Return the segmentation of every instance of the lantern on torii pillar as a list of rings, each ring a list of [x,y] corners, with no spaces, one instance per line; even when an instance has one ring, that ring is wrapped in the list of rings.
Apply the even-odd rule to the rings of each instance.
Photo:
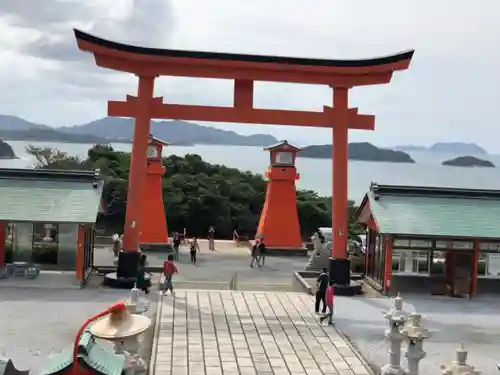
[[[301,149],[291,145],[285,140],[263,149],[270,152],[270,165],[266,175],[268,182],[265,202],[261,215],[257,231],[257,236],[263,238],[266,248],[271,252],[282,255],[289,255],[300,253],[307,256],[307,250],[302,245],[302,241],[297,209],[297,202],[295,181],[300,178],[295,166],[296,155]]]
[[[148,143],[147,154],[147,164],[144,188],[142,193],[143,197],[141,204],[140,219],[141,224],[139,233],[140,247],[168,246],[168,232],[163,197],[163,179],[166,169],[162,163],[162,153],[163,147],[168,145],[168,143],[157,138],[150,134]]]

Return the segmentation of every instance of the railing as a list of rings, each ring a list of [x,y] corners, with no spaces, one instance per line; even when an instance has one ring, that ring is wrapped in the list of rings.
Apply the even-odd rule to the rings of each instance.
[[[247,236],[240,236],[235,229],[233,232],[233,240],[236,244],[237,247],[247,247],[248,245],[249,240]]]
[[[229,290],[237,290],[238,276],[237,272],[236,271],[235,273],[231,280],[229,284]]]

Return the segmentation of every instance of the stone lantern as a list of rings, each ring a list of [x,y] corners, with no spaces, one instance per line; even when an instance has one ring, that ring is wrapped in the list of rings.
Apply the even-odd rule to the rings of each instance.
[[[393,305],[389,311],[384,314],[384,318],[388,320],[389,328],[385,332],[386,337],[390,343],[389,356],[389,363],[381,368],[381,375],[404,375],[405,371],[401,366],[401,347],[404,337],[399,330],[404,324],[407,319],[405,313],[402,311],[403,301],[399,294],[393,299]]]
[[[474,366],[469,365],[466,363],[467,359],[467,354],[469,353],[465,350],[463,342],[461,343],[461,347],[456,350],[456,360],[448,364],[441,365],[442,373],[444,375],[480,375],[480,371],[476,370]]]
[[[411,313],[407,324],[399,332],[407,339],[408,343],[407,351],[405,355],[407,359],[408,367],[407,375],[418,375],[419,369],[419,362],[426,356],[426,352],[423,349],[423,341],[431,336],[430,335],[429,331],[421,326],[421,314]]]
[[[94,337],[115,343],[120,342],[125,342],[126,348],[123,353],[126,358],[125,375],[132,375],[145,374],[147,369],[146,363],[139,355],[139,336],[148,330],[151,325],[151,320],[147,317],[142,315],[132,314],[126,309],[117,313],[106,316],[92,325],[89,330]]]

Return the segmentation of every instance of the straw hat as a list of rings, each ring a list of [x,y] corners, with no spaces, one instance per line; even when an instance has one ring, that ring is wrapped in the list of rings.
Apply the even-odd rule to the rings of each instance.
[[[124,311],[113,312],[94,323],[89,329],[91,334],[98,338],[108,340],[120,340],[131,337],[137,336],[146,331],[151,326],[151,321],[147,316],[132,314],[127,310],[122,310]]]

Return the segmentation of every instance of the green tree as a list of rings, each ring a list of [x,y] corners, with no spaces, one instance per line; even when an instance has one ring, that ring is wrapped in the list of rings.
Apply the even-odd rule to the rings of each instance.
[[[79,158],[68,154],[57,149],[36,147],[37,146],[29,145],[25,148],[26,153],[32,156],[36,159],[35,168],[53,169],[80,170],[89,168],[87,164]]]
[[[220,165],[208,164],[199,155],[189,154],[184,157],[172,155],[163,159],[166,171],[163,181],[163,195],[169,230],[182,232],[185,227],[189,235],[205,236],[208,227],[212,225],[216,227],[218,235],[230,238],[234,229],[241,235],[254,236],[266,194],[266,182],[262,175],[255,174]],[[86,159],[82,160],[55,149],[28,146],[27,152],[37,160],[36,168],[67,169],[99,169],[105,182],[103,196],[107,209],[98,219],[98,225],[113,231],[122,229],[125,216],[130,157],[129,153],[115,151],[110,145],[95,145],[89,151]],[[331,198],[320,196],[311,190],[297,190],[298,213],[303,237],[309,237],[318,227],[331,227]],[[349,236],[354,239],[360,232],[360,228],[351,221],[349,227]],[[349,211],[352,216],[355,209],[353,202],[349,202]]]

